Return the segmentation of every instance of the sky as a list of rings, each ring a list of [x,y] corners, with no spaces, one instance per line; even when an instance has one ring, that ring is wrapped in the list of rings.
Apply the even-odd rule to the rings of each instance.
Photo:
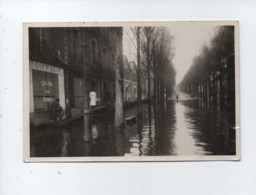
[[[174,22],[167,26],[170,32],[170,34],[174,36],[173,46],[175,55],[173,59],[174,67],[176,71],[176,84],[179,84],[182,80],[184,76],[189,69],[192,64],[193,60],[196,55],[199,55],[204,44],[209,45],[211,39],[214,35],[217,30],[216,24],[209,22]],[[129,27],[124,27],[123,40],[123,52],[128,58],[128,60],[136,62],[136,39],[133,34]]]

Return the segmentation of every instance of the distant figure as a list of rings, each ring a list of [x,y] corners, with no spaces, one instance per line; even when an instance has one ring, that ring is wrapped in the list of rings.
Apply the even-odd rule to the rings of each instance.
[[[176,100],[180,99],[179,98],[179,95],[177,93],[176,95]]]
[[[93,90],[92,90],[89,95],[90,99],[90,107],[93,111],[96,105],[96,101],[97,97],[96,99],[97,96],[95,91]]]
[[[54,102],[53,101],[50,107],[50,119],[54,122],[59,122],[62,118],[63,114],[63,110],[61,106],[60,105],[59,100],[60,102],[59,98],[56,98]]]

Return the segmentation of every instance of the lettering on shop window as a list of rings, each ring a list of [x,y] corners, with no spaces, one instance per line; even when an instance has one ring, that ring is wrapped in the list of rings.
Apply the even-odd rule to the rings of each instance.
[[[52,102],[56,99],[55,98],[51,97],[43,97],[43,102]]]
[[[54,84],[50,81],[41,81],[41,86],[45,87],[46,86],[52,87],[53,85]]]

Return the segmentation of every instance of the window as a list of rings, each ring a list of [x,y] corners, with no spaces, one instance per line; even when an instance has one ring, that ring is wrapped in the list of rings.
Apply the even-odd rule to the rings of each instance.
[[[94,39],[92,42],[92,63],[94,68],[96,68],[96,63],[97,55],[96,57],[97,53],[96,42]]]
[[[103,66],[106,66],[106,48],[104,46],[103,50],[103,54],[102,61]]]
[[[34,102],[35,112],[45,111],[49,111],[51,102],[55,101],[56,100],[54,99],[59,97],[59,93],[58,76],[59,75],[51,73],[35,70],[32,71],[33,83],[33,88]]]
[[[84,86],[84,80],[79,78],[74,78],[74,107],[77,108],[82,108],[84,105],[84,96],[83,92]]]
[[[134,97],[136,101],[137,98],[137,90],[135,86],[134,91]]]
[[[39,28],[39,39],[40,51],[44,50],[43,49],[43,33],[41,28]]]

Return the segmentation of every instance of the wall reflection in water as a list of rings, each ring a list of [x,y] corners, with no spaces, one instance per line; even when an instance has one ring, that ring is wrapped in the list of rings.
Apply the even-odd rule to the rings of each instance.
[[[168,101],[166,105],[161,109],[151,108],[151,113],[149,114],[147,105],[143,105],[143,110],[142,117],[137,117],[137,121],[133,123],[127,124],[124,131],[114,130],[113,124],[114,122],[114,113],[110,111],[94,114],[90,121],[91,134],[92,140],[87,143],[84,139],[83,120],[77,121],[70,125],[64,128],[41,127],[35,129],[31,129],[31,156],[49,157],[56,156],[135,156],[180,155],[231,155],[235,154],[235,131],[230,128],[234,123],[235,116],[233,111],[226,111],[219,108],[209,106],[201,100],[190,100],[184,101]],[[137,110],[136,106],[130,106],[125,114],[126,116],[136,115]]]

